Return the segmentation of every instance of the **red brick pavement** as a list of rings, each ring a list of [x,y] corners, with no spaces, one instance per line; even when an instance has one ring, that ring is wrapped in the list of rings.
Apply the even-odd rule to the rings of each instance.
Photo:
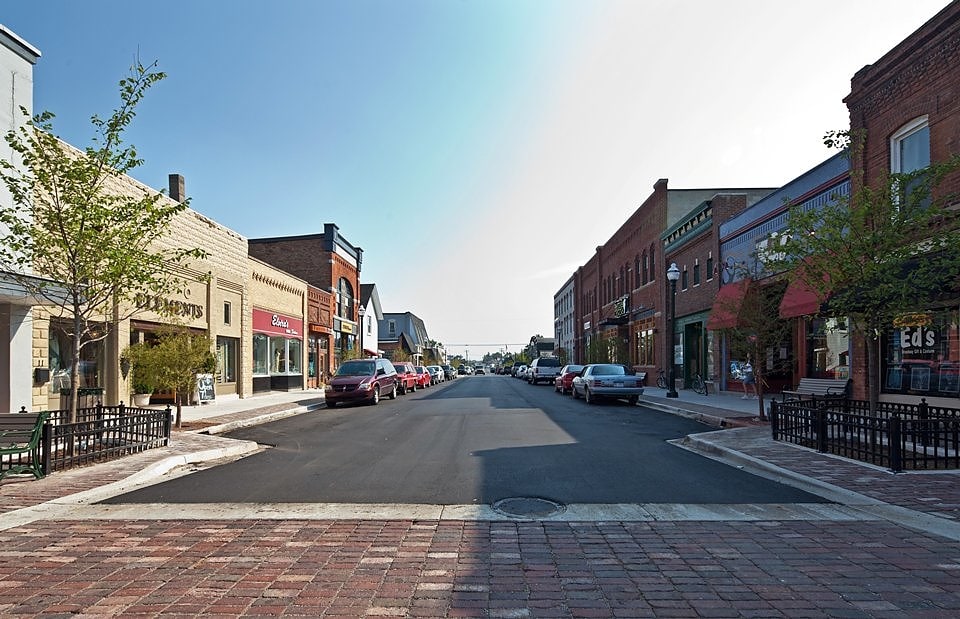
[[[813,450],[771,440],[769,427],[735,429],[710,433],[709,442],[730,451],[742,453],[787,470],[880,500],[885,503],[960,521],[960,471],[933,471],[892,473],[888,470],[846,459],[819,453]]]
[[[710,523],[682,522],[620,523],[567,523],[367,521],[155,521],[39,522],[0,533],[0,613],[4,616],[217,616],[596,617],[955,617],[960,615],[960,547],[933,537],[912,533],[890,524],[854,522]]]

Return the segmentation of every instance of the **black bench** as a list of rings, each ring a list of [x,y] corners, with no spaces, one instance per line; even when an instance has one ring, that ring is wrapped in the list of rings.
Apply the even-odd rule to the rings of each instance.
[[[850,382],[849,379],[837,379],[807,378],[805,377],[800,379],[800,383],[792,390],[782,390],[781,394],[784,401],[788,395],[797,398],[805,395],[838,398],[843,398],[847,396]]]
[[[37,479],[42,478],[44,474],[40,453],[40,444],[44,425],[49,414],[45,413],[26,413],[0,414],[0,481],[8,474],[32,473]]]

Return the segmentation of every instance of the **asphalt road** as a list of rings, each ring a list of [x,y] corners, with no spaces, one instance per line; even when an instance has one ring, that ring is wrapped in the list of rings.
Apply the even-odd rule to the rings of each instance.
[[[233,437],[256,441],[270,448],[238,461],[208,469],[110,499],[107,503],[334,503],[490,504],[506,497],[540,497],[563,503],[679,503],[712,504],[824,502],[819,497],[755,476],[673,446],[665,441],[710,429],[691,420],[625,403],[592,405],[558,394],[548,385],[533,386],[506,376],[464,377],[372,406],[354,406],[313,412],[232,433]]]

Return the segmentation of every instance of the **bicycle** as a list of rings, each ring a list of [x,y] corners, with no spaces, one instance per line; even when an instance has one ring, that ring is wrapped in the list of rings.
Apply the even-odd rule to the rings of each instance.
[[[664,370],[659,368],[657,379],[657,387],[663,389],[667,389],[667,378]]]
[[[707,395],[707,387],[701,375],[697,373],[692,381],[692,389],[698,394],[703,395]]]

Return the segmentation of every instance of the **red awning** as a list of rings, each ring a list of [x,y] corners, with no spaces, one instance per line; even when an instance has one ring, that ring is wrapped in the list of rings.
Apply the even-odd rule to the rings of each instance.
[[[779,313],[781,317],[787,319],[802,316],[819,314],[822,301],[818,292],[802,279],[797,279],[789,283],[779,307]]]
[[[710,316],[707,322],[707,329],[715,330],[736,327],[739,319],[739,314],[751,280],[747,278],[722,286],[719,290],[714,302]]]

